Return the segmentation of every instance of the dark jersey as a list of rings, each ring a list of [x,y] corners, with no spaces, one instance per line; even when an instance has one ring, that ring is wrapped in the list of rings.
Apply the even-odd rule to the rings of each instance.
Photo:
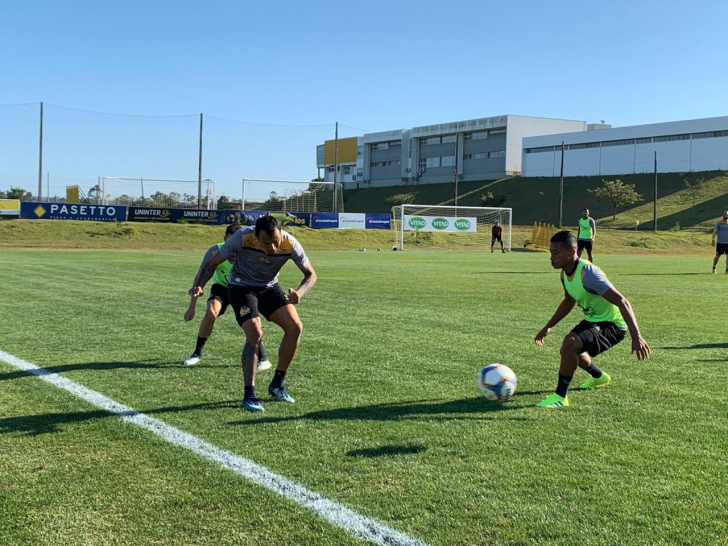
[[[492,231],[492,237],[500,238],[502,233],[502,228],[499,226],[493,226]]]

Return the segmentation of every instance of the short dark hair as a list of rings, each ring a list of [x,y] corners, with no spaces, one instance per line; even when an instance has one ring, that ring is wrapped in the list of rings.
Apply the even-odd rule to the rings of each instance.
[[[238,231],[243,228],[243,226],[239,224],[235,223],[227,226],[225,233],[225,237],[229,237]]]
[[[551,243],[558,243],[562,244],[566,248],[577,248],[577,240],[574,234],[571,231],[566,230],[560,231],[554,234],[550,240]]]
[[[269,236],[273,236],[275,231],[280,229],[280,225],[278,221],[275,217],[269,215],[267,216],[262,216],[257,219],[255,223],[255,233],[256,237],[259,236],[261,231],[265,231]]]

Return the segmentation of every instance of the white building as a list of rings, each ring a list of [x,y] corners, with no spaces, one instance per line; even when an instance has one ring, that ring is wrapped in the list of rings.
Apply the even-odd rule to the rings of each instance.
[[[527,137],[523,139],[522,162],[522,177],[555,177],[560,175],[561,161],[561,144],[564,143],[564,176],[577,176],[622,175],[653,172],[655,155],[657,151],[658,172],[682,172],[728,170],[728,117],[711,118],[614,128],[599,128],[605,126],[587,126],[601,130],[584,130],[569,133]]]
[[[454,182],[456,171],[459,181],[493,180],[521,173],[523,137],[574,131],[585,131],[587,124],[581,121],[503,115],[499,116],[373,133],[339,141],[336,162],[333,141],[328,141],[317,147],[317,166],[324,171],[324,179],[332,182],[334,178],[334,164],[338,166],[337,180],[347,189],[390,186],[431,184]]]

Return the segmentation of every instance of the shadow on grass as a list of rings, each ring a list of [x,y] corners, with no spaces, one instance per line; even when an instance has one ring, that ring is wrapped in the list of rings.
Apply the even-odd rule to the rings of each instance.
[[[303,420],[321,421],[334,420],[382,421],[390,421],[422,418],[427,420],[444,419],[455,420],[482,419],[476,416],[497,412],[504,412],[523,409],[530,406],[518,406],[511,403],[502,404],[494,402],[490,402],[482,397],[446,401],[426,400],[406,401],[402,402],[377,404],[365,406],[340,408],[313,412],[293,417],[265,417],[257,419],[231,422],[232,425],[248,425],[265,424]],[[526,420],[526,418],[513,416],[511,420]]]
[[[682,350],[705,349],[722,349],[728,348],[728,342],[723,342],[721,343],[711,343],[697,344],[690,346],[681,346],[663,347],[663,349],[670,350]]]
[[[234,400],[183,406],[175,406],[146,410],[132,411],[119,414],[115,413],[110,413],[104,410],[38,414],[4,418],[0,419],[0,434],[21,432],[31,436],[50,433],[62,432],[63,425],[74,424],[99,419],[113,417],[130,417],[141,414],[151,415],[155,414],[172,413],[202,409],[239,408],[239,399]]]
[[[346,453],[347,456],[352,457],[367,457],[371,458],[375,457],[394,456],[412,454],[416,454],[426,450],[426,446],[420,445],[398,446],[392,445],[368,448],[352,450]]]
[[[95,370],[104,371],[118,369],[149,369],[171,367],[179,367],[180,363],[155,360],[139,360],[141,361],[92,362],[43,367],[39,370],[29,371],[19,370],[2,374],[0,374],[0,381],[15,379],[32,375],[36,375],[40,376],[52,373],[59,373],[80,370]]]

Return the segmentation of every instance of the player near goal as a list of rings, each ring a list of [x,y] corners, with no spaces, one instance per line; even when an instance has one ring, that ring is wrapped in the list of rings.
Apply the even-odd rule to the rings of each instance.
[[[201,359],[204,345],[212,334],[216,318],[224,314],[230,303],[228,295],[228,277],[233,264],[231,260],[225,260],[217,267],[215,271],[205,314],[200,324],[196,346],[192,355],[183,362],[184,366],[193,366],[199,363]],[[272,366],[267,357],[262,340],[259,345],[257,370],[268,370]],[[191,296],[188,308],[184,314],[184,319],[187,323],[194,318],[198,296]],[[208,249],[202,260],[200,271],[205,263],[218,253],[224,243],[218,243]],[[231,224],[226,228],[224,241],[243,227],[238,224]]]
[[[284,333],[278,353],[278,366],[267,391],[281,402],[293,403],[294,399],[288,394],[284,381],[288,369],[297,351],[303,327],[295,307],[316,282],[316,274],[299,242],[291,235],[282,231],[276,218],[262,215],[256,222],[254,228],[244,228],[232,235],[219,250],[219,253],[209,259],[198,274],[189,292],[191,296],[200,295],[204,286],[213,275],[216,268],[225,260],[235,258],[229,279],[229,297],[238,322],[244,331],[246,340],[242,352],[242,364],[244,379],[244,397],[241,405],[245,410],[257,412],[264,409],[255,391],[255,380],[258,348],[262,335],[260,315],[280,326]],[[305,275],[297,289],[289,289],[286,295],[277,282],[279,271],[288,260],[292,260]]]
[[[492,228],[491,251],[493,253],[496,241],[500,243],[501,249],[504,254],[505,252],[502,239],[502,227],[500,226],[498,221],[496,221]]]
[[[722,220],[717,222],[714,227],[711,245],[716,247],[716,252],[713,263],[712,273],[715,274],[717,265],[721,255],[726,255],[726,274],[728,274],[728,210],[724,210]],[[717,237],[717,244],[716,241],[716,235]]]
[[[572,232],[560,230],[550,239],[550,262],[554,269],[561,269],[561,280],[564,290],[564,299],[544,328],[535,337],[536,346],[542,346],[545,338],[560,321],[567,316],[576,304],[583,309],[584,319],[564,338],[561,348],[561,360],[556,391],[536,406],[556,408],[570,405],[567,393],[577,367],[584,369],[591,377],[578,388],[583,389],[593,389],[606,386],[612,378],[593,364],[592,358],[621,342],[628,329],[632,340],[632,351],[640,361],[649,358],[651,349],[642,337],[630,302],[616,290],[599,268],[577,257],[577,241]]]

